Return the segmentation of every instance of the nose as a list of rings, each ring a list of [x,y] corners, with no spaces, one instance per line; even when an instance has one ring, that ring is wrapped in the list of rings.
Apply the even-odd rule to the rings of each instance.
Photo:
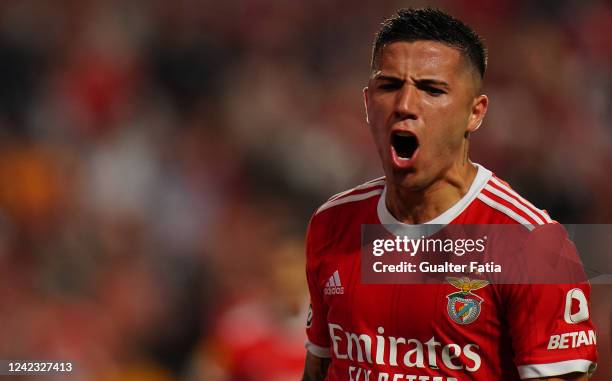
[[[401,120],[408,119],[412,119],[416,120],[418,118],[419,96],[418,90],[412,85],[408,83],[405,83],[401,90],[397,94],[396,102],[395,107],[395,115],[397,119]]]

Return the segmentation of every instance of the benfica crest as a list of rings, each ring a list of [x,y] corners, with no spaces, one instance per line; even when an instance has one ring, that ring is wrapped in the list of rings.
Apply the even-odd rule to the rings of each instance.
[[[465,325],[474,322],[479,316],[481,309],[481,303],[485,300],[470,291],[479,289],[486,286],[490,283],[485,280],[471,280],[466,277],[459,278],[451,277],[446,277],[447,281],[461,291],[460,291],[447,295],[448,302],[447,305],[447,310],[449,315],[452,320],[459,324]]]

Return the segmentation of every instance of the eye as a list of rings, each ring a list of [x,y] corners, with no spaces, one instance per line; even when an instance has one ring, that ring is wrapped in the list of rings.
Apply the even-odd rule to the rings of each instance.
[[[391,91],[399,89],[401,87],[401,83],[400,83],[386,82],[388,83],[383,83],[378,86],[378,89],[385,91]]]
[[[428,93],[433,96],[438,96],[444,94],[446,94],[447,93],[443,90],[435,88],[428,88],[430,89],[426,89],[427,93]]]
[[[436,97],[441,95],[446,94],[446,91],[442,89],[436,87],[428,86],[421,86],[420,88],[421,90],[426,92],[431,96],[432,96]]]

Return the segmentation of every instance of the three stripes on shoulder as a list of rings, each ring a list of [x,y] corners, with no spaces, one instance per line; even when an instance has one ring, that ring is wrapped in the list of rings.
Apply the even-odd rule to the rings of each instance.
[[[477,198],[484,203],[493,208],[505,214],[517,222],[524,225],[531,226],[531,231],[533,225],[540,225],[550,223],[554,223],[546,211],[537,208],[532,204],[521,196],[506,183],[493,175],[478,194]],[[317,209],[316,214],[335,206],[351,202],[367,199],[382,194],[385,184],[385,178],[381,177],[370,181],[348,190],[334,195],[330,199]]]
[[[350,202],[363,200],[377,195],[381,194],[384,188],[386,178],[382,177],[367,182],[356,187],[332,196],[329,200],[318,208],[315,214],[317,214],[325,210],[338,205]]]
[[[538,209],[532,204],[517,193],[506,183],[494,176],[493,176],[477,196],[482,202],[514,219],[518,223],[529,226],[533,229],[533,225],[541,225],[553,222],[546,211]]]

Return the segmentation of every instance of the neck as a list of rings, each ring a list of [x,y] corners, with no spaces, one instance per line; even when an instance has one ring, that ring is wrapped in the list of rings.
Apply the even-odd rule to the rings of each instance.
[[[398,221],[409,224],[419,224],[427,222],[439,216],[445,211],[452,207],[456,203],[466,194],[474,180],[477,173],[477,167],[469,161],[464,165],[458,165],[452,166],[442,177],[423,189],[419,190],[412,190],[404,188],[398,183],[391,181],[387,181],[387,189],[385,202],[388,210]]]

